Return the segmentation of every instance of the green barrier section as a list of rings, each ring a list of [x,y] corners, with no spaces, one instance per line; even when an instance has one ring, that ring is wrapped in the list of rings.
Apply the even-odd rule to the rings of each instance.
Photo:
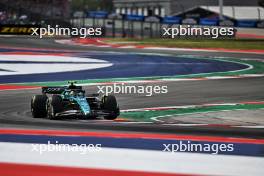
[[[122,112],[120,116],[120,117],[125,118],[131,120],[145,122],[152,122],[151,118],[161,116],[172,115],[174,116],[188,114],[192,113],[196,113],[213,112],[231,110],[229,111],[236,110],[251,110],[260,109],[264,108],[264,104],[240,104],[236,105],[228,105],[208,106],[191,108],[187,108],[168,110],[164,110],[148,111],[128,112]]]

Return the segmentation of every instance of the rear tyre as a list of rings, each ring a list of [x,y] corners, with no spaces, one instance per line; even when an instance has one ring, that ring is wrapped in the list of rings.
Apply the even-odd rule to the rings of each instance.
[[[103,110],[104,110],[110,113],[109,115],[105,116],[103,117],[108,120],[112,120],[116,119],[120,112],[119,113],[119,108],[115,97],[114,95],[110,95],[108,96],[104,96],[102,99],[102,106]]]
[[[34,95],[31,100],[31,111],[33,118],[42,118],[47,116],[46,103],[46,102],[48,98],[46,95]]]
[[[47,104],[47,108],[46,106],[47,110],[48,118],[52,120],[52,119],[56,119],[56,114],[62,112],[63,110],[63,105],[62,98],[58,95],[54,95],[48,99]]]

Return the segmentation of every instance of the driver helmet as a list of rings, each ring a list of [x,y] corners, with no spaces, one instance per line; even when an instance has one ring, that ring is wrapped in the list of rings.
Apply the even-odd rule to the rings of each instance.
[[[76,95],[75,91],[71,91],[70,94],[72,96],[76,96]]]
[[[79,92],[78,95],[79,96],[83,97],[84,95],[84,93],[83,92]]]

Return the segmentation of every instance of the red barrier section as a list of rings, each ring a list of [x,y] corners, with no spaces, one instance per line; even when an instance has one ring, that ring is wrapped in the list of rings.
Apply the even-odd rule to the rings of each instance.
[[[0,91],[3,90],[13,90],[26,89],[30,89],[39,88],[36,86],[30,86],[16,85],[0,85]]]
[[[123,138],[136,138],[157,139],[164,139],[185,140],[199,141],[218,142],[226,142],[239,143],[260,144],[264,144],[264,139],[260,139],[240,138],[228,137],[206,136],[184,135],[164,134],[160,134],[138,133],[125,133],[119,132],[121,133],[105,132],[89,132],[73,131],[51,130],[36,130],[4,129],[0,129],[0,134],[11,134],[32,135],[38,135],[59,136],[87,136],[96,137]]]
[[[116,175],[125,176],[178,176],[190,176],[192,175],[182,174],[160,173],[150,172],[132,171],[116,170],[104,169],[84,168],[70,167],[50,166],[36,165],[22,164],[0,163],[0,175],[3,176],[118,176]]]

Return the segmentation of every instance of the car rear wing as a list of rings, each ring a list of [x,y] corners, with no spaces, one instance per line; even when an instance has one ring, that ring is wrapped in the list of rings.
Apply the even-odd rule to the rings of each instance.
[[[51,94],[60,94],[64,92],[66,90],[64,89],[68,89],[65,87],[42,87],[42,93]]]

